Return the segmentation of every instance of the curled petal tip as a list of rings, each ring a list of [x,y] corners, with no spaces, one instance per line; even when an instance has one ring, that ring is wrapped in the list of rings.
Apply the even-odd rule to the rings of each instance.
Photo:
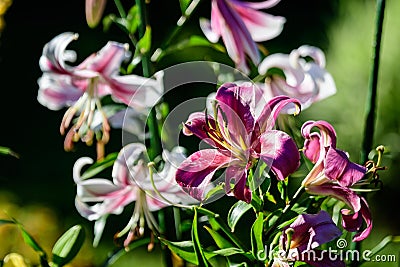
[[[128,51],[129,51],[129,45],[130,44],[126,43],[123,45],[125,50]]]
[[[79,38],[79,34],[77,33],[76,32],[73,36],[73,40],[77,40]]]

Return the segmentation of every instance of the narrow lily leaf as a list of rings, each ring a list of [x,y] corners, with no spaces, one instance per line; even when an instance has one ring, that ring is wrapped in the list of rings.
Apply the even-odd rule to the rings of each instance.
[[[85,238],[85,234],[83,229],[81,225],[75,225],[65,232],[57,241],[54,246],[52,250],[52,258],[53,262],[52,262],[54,266],[62,266],[66,264],[72,260],[77,254],[81,248],[84,242]]]
[[[275,204],[277,204],[277,201],[276,201],[274,196],[269,192],[268,191],[265,195],[266,199],[271,202]]]
[[[0,225],[7,224],[15,224],[15,222],[10,220],[0,219]]]
[[[159,238],[161,242],[168,246],[169,249],[173,252],[186,261],[191,263],[198,266],[198,262],[196,254],[194,249],[194,245],[193,241],[188,241],[172,242],[162,238]]]
[[[0,146],[0,154],[13,156],[14,157],[19,158],[19,155],[15,152],[10,149],[11,148],[5,147]]]
[[[41,255],[46,255],[45,251],[44,251],[34,238],[27,232],[21,224],[17,223],[18,226],[21,232],[21,234],[25,243],[28,245]]]
[[[161,59],[161,58],[165,56],[173,53],[178,52],[187,48],[194,47],[208,47],[220,52],[224,53],[226,51],[224,47],[222,45],[209,42],[206,38],[200,36],[194,35],[189,38],[181,41],[174,45],[169,46],[169,47],[164,50],[160,51],[157,52],[159,52],[156,57],[152,57],[152,61],[157,61]]]
[[[236,224],[237,224],[239,220],[246,212],[252,208],[252,205],[249,204],[243,201],[238,201],[232,206],[228,213],[227,219],[228,225],[231,229],[232,232],[234,232]]]
[[[186,10],[190,4],[191,2],[191,0],[179,0],[182,14],[185,14]]]
[[[113,165],[118,155],[118,152],[113,152],[115,153],[111,153],[104,158],[103,160],[99,161],[98,161],[91,166],[82,174],[81,179],[84,180],[92,177],[96,175],[102,171]]]
[[[192,229],[192,238],[194,245],[194,250],[198,261],[198,265],[201,266],[208,266],[208,264],[205,255],[201,246],[201,245],[198,233],[198,216],[197,209],[194,209],[194,215]]]
[[[137,46],[142,54],[145,54],[150,51],[151,45],[151,28],[150,26],[146,26],[146,30],[142,38],[138,41]]]
[[[238,248],[230,247],[231,248],[226,248],[218,250],[215,250],[211,253],[215,253],[214,254],[227,257],[230,256],[237,254],[246,254],[243,250]]]
[[[260,255],[260,251],[264,252],[264,247],[262,238],[263,234],[263,223],[264,217],[262,212],[259,212],[257,218],[253,224],[251,230],[251,238],[252,250],[254,257],[259,258],[259,257],[263,257],[262,252]]]
[[[218,247],[218,248],[222,249],[233,248],[233,245],[227,240],[223,237],[216,231],[206,226],[204,228],[207,230],[215,242]]]

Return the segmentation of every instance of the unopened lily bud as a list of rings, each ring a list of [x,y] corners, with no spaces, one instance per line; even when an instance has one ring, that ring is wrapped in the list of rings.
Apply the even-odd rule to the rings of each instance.
[[[97,26],[103,14],[106,4],[106,0],[86,0],[85,8],[86,18],[87,23],[89,27],[93,28]]]

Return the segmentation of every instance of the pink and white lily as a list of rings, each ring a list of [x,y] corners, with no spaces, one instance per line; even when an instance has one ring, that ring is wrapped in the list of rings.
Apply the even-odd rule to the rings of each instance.
[[[127,246],[132,239],[143,235],[145,220],[147,223],[148,228],[155,232],[159,232],[157,222],[151,213],[173,204],[191,204],[197,202],[181,189],[175,180],[176,166],[183,162],[184,156],[179,148],[172,149],[172,152],[164,151],[163,156],[165,164],[161,172],[156,172],[150,176],[146,151],[146,147],[142,144],[138,143],[132,143],[122,148],[114,164],[112,174],[113,180],[101,178],[92,178],[85,180],[81,180],[81,173],[82,169],[85,165],[94,163],[91,158],[85,157],[78,159],[74,166],[74,180],[77,185],[77,195],[75,200],[77,211],[84,217],[91,221],[96,221],[95,226],[95,237],[94,244],[98,243],[104,228],[106,218],[111,214],[121,214],[126,206],[135,201],[135,208],[131,218],[125,229],[120,232],[117,236],[122,236],[128,232],[124,245]]]
[[[228,54],[235,64],[237,68],[245,73],[250,72],[246,60],[246,54],[250,59],[256,66],[260,61],[260,57],[256,42],[266,41],[274,38],[280,34],[286,21],[284,17],[269,15],[258,10],[274,7],[281,0],[272,0],[257,2],[249,2],[238,0],[212,0],[211,16],[211,20],[204,19],[200,20],[200,25],[205,35],[211,42],[216,43],[221,36],[226,48]]]
[[[42,55],[39,62],[43,75],[38,80],[39,88],[37,100],[43,105],[53,110],[59,110],[65,107],[69,107],[60,126],[60,133],[65,134],[75,116],[79,115],[78,120],[69,131],[66,137],[65,147],[68,151],[72,146],[72,142],[80,138],[87,140],[93,139],[93,132],[89,130],[92,124],[95,111],[99,111],[103,118],[103,142],[107,143],[109,128],[108,117],[104,114],[100,100],[104,95],[111,95],[114,101],[138,109],[148,108],[154,106],[163,92],[162,72],[156,74],[155,79],[142,77],[135,75],[119,75],[121,64],[130,57],[127,45],[110,41],[98,52],[91,55],[77,66],[71,66],[66,63],[76,61],[76,52],[65,49],[72,41],[77,39],[78,35],[67,31],[57,36],[44,46]]]
[[[351,162],[347,153],[336,148],[336,133],[333,127],[328,123],[324,121],[308,121],[303,124],[301,131],[305,140],[303,153],[311,162],[315,164],[313,168],[302,183],[308,193],[317,195],[330,196],[346,203],[351,210],[347,209],[342,209],[342,225],[347,231],[357,232],[352,241],[360,241],[366,238],[369,234],[372,228],[372,223],[371,212],[365,199],[350,188],[358,183],[360,183],[367,171],[367,168],[358,164]],[[314,127],[318,128],[320,133],[311,131]],[[362,229],[364,219],[367,228]]]
[[[218,89],[215,97],[214,116],[205,113],[197,112],[190,115],[184,126],[184,134],[189,135],[193,134],[200,138],[213,147],[209,149],[203,149],[192,154],[180,165],[176,173],[176,179],[179,184],[196,199],[203,200],[208,186],[217,170],[226,168],[225,175],[225,191],[239,199],[247,202],[251,202],[251,192],[247,184],[247,171],[257,164],[259,159],[266,162],[278,179],[282,180],[295,171],[299,166],[300,156],[296,145],[290,136],[284,132],[273,129],[277,117],[282,109],[289,104],[301,106],[297,100],[282,96],[271,99],[263,108],[260,113],[256,113],[255,102],[258,88],[253,85],[239,86],[233,83],[225,83]]]
[[[296,49],[292,50],[290,54],[284,54],[278,53],[267,56],[258,67],[259,74],[264,75],[268,75],[265,80],[265,84],[261,87],[265,89],[265,97],[268,99],[278,95],[286,95],[290,97],[298,99],[301,103],[303,110],[307,108],[312,104],[335,94],[336,92],[336,86],[332,75],[325,69],[326,61],[323,51],[316,47],[307,45],[303,45]],[[278,69],[283,72],[283,76],[275,72],[268,73],[269,70]],[[305,58],[309,59],[307,62]]]
[[[312,266],[319,267],[344,267],[345,263],[337,257],[333,257],[333,255],[325,254],[317,248],[323,244],[331,241],[341,236],[341,232],[334,223],[329,215],[326,211],[322,210],[316,214],[303,214],[298,216],[295,221],[288,226],[284,228],[283,232],[280,239],[280,247],[281,249],[278,256],[274,258],[273,267],[291,267],[293,262],[298,261],[306,262]]]

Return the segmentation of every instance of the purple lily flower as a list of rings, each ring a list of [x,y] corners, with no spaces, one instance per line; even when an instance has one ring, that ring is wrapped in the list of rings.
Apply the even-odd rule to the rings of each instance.
[[[290,267],[289,262],[300,261],[305,262],[316,267],[336,267],[345,266],[344,261],[337,259],[332,261],[331,255],[322,253],[322,250],[315,249],[322,244],[329,242],[342,235],[341,232],[333,222],[329,214],[326,211],[322,210],[317,214],[303,214],[298,216],[296,220],[287,227],[284,230],[280,240],[280,246],[281,250],[278,256],[274,258],[273,267]]]
[[[290,97],[298,99],[301,103],[303,110],[307,108],[312,104],[316,102],[324,99],[336,93],[336,86],[332,76],[325,68],[325,55],[319,48],[307,45],[303,45],[298,48],[293,50],[289,55],[277,53],[268,56],[258,65],[258,70],[261,75],[265,75],[271,68],[277,68],[283,71],[284,77],[278,74],[272,74],[265,79],[265,84],[261,87],[265,89],[265,97],[268,99],[278,95],[286,95]],[[305,61],[306,56],[313,61]]]
[[[105,225],[106,218],[112,214],[121,214],[126,206],[135,201],[135,208],[131,219],[125,228],[117,236],[122,236],[128,232],[128,236],[124,243],[126,247],[133,238],[143,236],[144,224],[146,220],[148,228],[154,231],[160,231],[157,222],[151,213],[173,204],[190,204],[199,202],[183,191],[181,187],[176,183],[175,178],[176,166],[180,164],[184,158],[179,148],[174,148],[171,152],[163,151],[163,159],[166,162],[162,171],[153,175],[154,187],[151,181],[146,153],[146,148],[143,144],[137,143],[132,143],[122,148],[114,164],[112,173],[113,179],[112,181],[102,178],[93,178],[85,180],[81,179],[81,170],[85,165],[94,163],[91,158],[85,157],[78,159],[74,166],[74,180],[77,185],[77,195],[75,201],[77,211],[84,217],[91,221],[96,221],[95,226],[95,235],[94,244],[96,245],[99,241]]]
[[[270,0],[255,3],[237,0],[212,0],[211,21],[204,19],[200,20],[200,25],[205,35],[211,42],[216,43],[221,36],[226,47],[228,55],[234,62],[239,70],[248,73],[249,69],[246,62],[246,53],[253,63],[258,65],[260,58],[256,43],[272,39],[280,34],[286,21],[284,17],[273,16],[257,10],[262,9],[271,8],[281,1],[279,0]]]
[[[247,183],[247,171],[255,165],[259,159],[266,162],[278,179],[283,180],[297,169],[300,163],[300,156],[296,145],[290,136],[284,132],[273,129],[276,119],[282,108],[289,104],[301,106],[297,100],[282,96],[271,99],[264,107],[259,114],[255,114],[255,97],[257,88],[253,85],[239,86],[233,83],[225,83],[217,91],[215,98],[214,117],[205,113],[197,112],[190,115],[184,126],[183,134],[188,135],[196,135],[214,148],[204,149],[190,155],[179,167],[176,174],[176,180],[190,195],[197,199],[202,200],[207,187],[217,170],[226,168],[225,177],[225,191],[239,199],[247,202],[251,202],[251,193]]]
[[[163,91],[162,72],[156,74],[154,79],[146,78],[135,75],[119,76],[119,71],[121,63],[129,58],[127,45],[109,41],[98,53],[93,54],[76,66],[71,66],[66,63],[76,61],[76,52],[66,49],[70,42],[77,39],[77,34],[66,32],[57,36],[44,46],[42,55],[39,62],[43,75],[38,80],[39,87],[38,102],[52,110],[59,110],[65,107],[69,107],[65,114],[59,131],[64,134],[76,114],[80,114],[78,120],[68,133],[66,137],[65,146],[67,150],[71,150],[73,141],[80,137],[87,141],[91,141],[93,137],[93,132],[89,130],[92,124],[95,111],[99,110],[103,117],[103,140],[105,144],[108,140],[109,125],[108,118],[102,109],[100,98],[106,95],[111,95],[115,102],[125,104],[136,109],[142,109],[151,107],[157,102]]]
[[[311,162],[315,164],[313,168],[302,183],[308,193],[318,195],[331,196],[347,204],[351,209],[353,213],[347,209],[342,209],[342,224],[344,228],[349,231],[358,231],[352,241],[360,241],[366,238],[369,234],[372,228],[372,222],[370,210],[365,199],[354,192],[351,187],[361,181],[367,171],[366,167],[357,164],[350,161],[347,153],[336,148],[336,133],[333,127],[328,123],[324,121],[308,121],[303,124],[301,131],[305,140],[303,153]],[[315,127],[319,128],[320,133],[310,131]],[[362,231],[363,218],[366,224],[366,228]]]

